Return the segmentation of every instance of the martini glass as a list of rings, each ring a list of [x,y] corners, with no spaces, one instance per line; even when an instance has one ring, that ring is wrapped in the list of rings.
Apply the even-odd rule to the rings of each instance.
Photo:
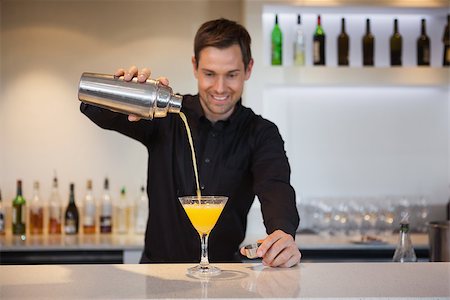
[[[229,197],[221,196],[186,196],[184,197],[180,197],[179,199],[184,209],[192,224],[199,234],[201,239],[201,260],[199,265],[188,269],[188,274],[201,277],[214,276],[220,274],[221,270],[220,269],[209,264],[208,255],[208,238],[209,234],[214,227]]]

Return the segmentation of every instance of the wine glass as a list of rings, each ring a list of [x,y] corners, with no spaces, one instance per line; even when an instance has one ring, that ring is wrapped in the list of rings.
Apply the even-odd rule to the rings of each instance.
[[[199,265],[188,269],[188,274],[201,277],[214,276],[220,274],[221,270],[218,268],[209,264],[208,255],[208,236],[215,225],[229,197],[221,196],[185,196],[178,198],[192,224],[199,234],[201,241],[201,260]]]

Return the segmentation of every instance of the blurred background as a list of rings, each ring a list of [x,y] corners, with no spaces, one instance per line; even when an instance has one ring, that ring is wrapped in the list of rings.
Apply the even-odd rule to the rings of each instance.
[[[94,196],[100,197],[104,177],[109,176],[111,195],[117,198],[121,187],[126,186],[131,198],[136,198],[146,178],[147,153],[142,145],[119,134],[100,129],[79,112],[77,93],[78,82],[82,72],[113,73],[118,67],[145,66],[152,68],[152,77],[167,76],[175,93],[197,93],[196,82],[192,74],[193,38],[198,27],[207,20],[222,17],[237,21],[246,26],[252,36],[252,48],[255,64],[252,77],[247,83],[243,103],[277,124],[285,141],[302,220],[301,229],[334,228],[324,222],[326,210],[341,211],[375,210],[375,214],[390,217],[385,211],[395,211],[399,206],[416,207],[418,229],[428,219],[446,219],[444,208],[449,198],[449,115],[449,68],[442,68],[443,34],[449,11],[448,1],[347,1],[165,0],[116,1],[106,0],[85,1],[81,0],[1,0],[0,5],[0,186],[5,206],[9,206],[16,193],[16,179],[23,179],[25,199],[31,198],[33,181],[40,180],[42,199],[49,198],[54,172],[59,176],[61,197],[67,202],[70,182],[75,183],[77,201],[84,196],[86,179],[93,179]],[[327,66],[317,67],[312,65],[312,38],[318,13],[322,15],[322,22],[326,35]],[[361,43],[366,18],[371,18],[375,42],[375,68],[361,67]],[[431,66],[416,67],[416,38],[420,35],[420,21],[423,17],[427,20],[427,33],[431,40]],[[350,67],[336,67],[336,40],[340,30],[340,20],[343,16],[347,22],[347,32],[350,37]],[[306,47],[306,63],[303,67],[293,66],[292,52],[297,14],[302,14]],[[403,67],[389,67],[389,39],[392,34],[394,18],[398,18],[403,41]],[[277,13],[283,36],[283,66],[270,66],[271,35]],[[256,235],[264,235],[258,205],[256,201],[249,218],[249,232]],[[420,217],[420,210],[426,206],[426,217]]]

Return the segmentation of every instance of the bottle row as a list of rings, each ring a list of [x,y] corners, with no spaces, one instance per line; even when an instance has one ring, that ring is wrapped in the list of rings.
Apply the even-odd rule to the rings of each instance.
[[[22,192],[22,180],[17,180],[17,193],[11,204],[11,208],[8,212],[2,200],[0,191],[0,234],[5,234],[10,227],[11,234],[19,236],[24,240],[27,235],[56,234],[74,235],[79,233],[88,234],[99,233],[103,234],[114,233],[122,234],[135,233],[141,234],[145,232],[148,216],[148,197],[144,186],[141,186],[139,197],[135,200],[127,198],[125,186],[121,189],[119,197],[112,197],[109,188],[109,180],[105,177],[102,195],[99,199],[94,198],[92,180],[87,180],[85,196],[80,200],[76,201],[75,186],[71,183],[67,202],[62,200],[58,187],[58,178],[54,176],[51,194],[47,201],[42,198],[40,194],[39,182],[35,181],[33,187],[33,194],[30,201],[26,200]]]
[[[402,35],[399,28],[401,24],[396,17],[393,21],[393,32],[389,39],[389,49],[385,49],[389,54],[389,61],[391,66],[403,66],[403,55],[405,51],[411,51],[415,50],[416,62],[417,66],[430,66],[432,53],[431,48],[430,38],[427,34],[426,25],[426,19],[421,19],[420,31],[416,40],[415,45],[404,45]],[[271,34],[271,64],[275,66],[284,64],[283,59],[283,51],[288,47],[293,47],[293,64],[299,66],[304,66],[308,54],[306,49],[307,39],[304,32],[301,15],[297,15],[297,22],[293,40],[293,45],[285,45],[282,30],[279,24],[278,15],[275,15],[275,22]],[[312,41],[311,54],[313,65],[319,66],[323,66],[327,64],[326,49],[329,42],[326,38],[326,31],[322,23],[321,15],[318,15],[315,30],[311,35]],[[361,49],[352,49],[352,51],[361,51],[362,55],[362,66],[375,66],[375,41],[377,37],[372,33],[371,26],[371,20],[366,18],[365,33],[361,38]],[[337,51],[337,66],[350,66],[350,37],[346,30],[346,19],[342,17],[340,32],[335,43]],[[443,30],[442,41],[442,66],[446,67],[450,66],[450,34],[449,30],[450,18],[450,14],[447,17],[447,24]]]

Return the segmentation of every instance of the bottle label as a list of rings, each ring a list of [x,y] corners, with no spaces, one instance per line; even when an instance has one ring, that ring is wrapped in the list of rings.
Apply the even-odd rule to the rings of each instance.
[[[446,63],[450,63],[450,47],[447,47],[445,54],[445,61]]]
[[[313,55],[314,63],[319,63],[320,61],[320,42],[318,41],[314,41],[313,48]]]
[[[23,205],[15,205],[13,206],[12,223],[15,224],[19,224],[17,223],[24,224],[25,222],[25,206]]]
[[[83,225],[86,226],[94,226],[95,224],[95,222],[94,217],[90,216],[86,216],[85,214],[84,219]]]
[[[424,48],[423,51],[423,56],[422,58],[424,63],[430,63],[430,53],[429,48]]]
[[[94,226],[95,224],[95,204],[93,203],[86,203],[84,208],[84,212],[83,225],[88,226]]]
[[[68,234],[75,234],[77,231],[76,224],[75,220],[71,219],[67,219],[69,220],[66,220],[65,229],[65,233]]]
[[[105,227],[110,227],[112,224],[111,220],[111,216],[100,216],[100,226]]]
[[[5,225],[4,216],[2,212],[0,212],[0,233],[4,233],[5,229]]]
[[[62,215],[61,208],[59,206],[55,205],[51,205],[50,208],[49,215],[50,213],[50,218],[57,219],[55,220],[60,220],[61,218],[61,213]]]

